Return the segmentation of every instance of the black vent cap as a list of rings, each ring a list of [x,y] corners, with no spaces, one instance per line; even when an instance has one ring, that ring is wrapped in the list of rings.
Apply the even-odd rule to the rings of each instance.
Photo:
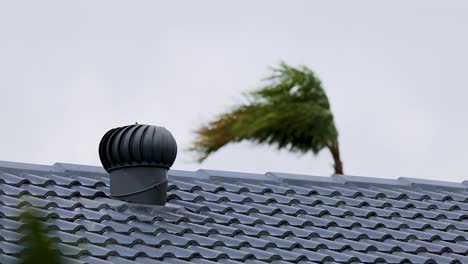
[[[115,169],[128,167],[141,166],[148,166],[159,167],[169,169],[174,162],[177,154],[177,145],[175,140],[171,133],[163,127],[139,124],[135,124],[111,129],[102,137],[99,147],[99,154],[102,165],[107,172]]]

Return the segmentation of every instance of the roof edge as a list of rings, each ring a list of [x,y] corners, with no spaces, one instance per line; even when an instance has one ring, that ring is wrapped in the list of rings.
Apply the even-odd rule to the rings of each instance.
[[[19,170],[24,170],[42,172],[52,172],[56,171],[53,166],[36,164],[24,163],[20,162],[4,161],[0,161],[0,167],[8,169]]]
[[[200,169],[196,171],[196,174],[201,174],[213,179],[220,178],[245,179],[244,180],[254,180],[266,181],[281,182],[281,180],[277,177],[275,175],[271,175],[267,173],[265,174],[256,173],[238,172],[229,171],[217,170],[204,169]]]
[[[104,168],[99,166],[85,165],[76,164],[68,163],[61,163],[59,162],[52,165],[56,172],[57,171],[65,172],[70,171],[83,172],[92,173],[96,173],[107,174],[107,173]]]
[[[323,183],[329,183],[344,184],[351,183],[385,185],[396,186],[425,186],[458,189],[468,189],[468,181],[458,182],[442,181],[427,179],[412,178],[406,177],[401,177],[397,179],[391,179],[361,176],[342,175],[324,176],[317,176],[300,174],[276,172],[268,172],[264,174],[216,170],[204,169],[200,169],[196,171],[174,170],[169,170],[169,175],[177,177],[187,177],[211,179],[222,178],[268,181],[280,183],[291,181],[303,181]],[[45,173],[48,172],[73,172],[108,174],[101,166],[85,165],[58,162],[52,165],[46,165],[7,161],[0,161],[0,167],[13,170],[25,170]]]

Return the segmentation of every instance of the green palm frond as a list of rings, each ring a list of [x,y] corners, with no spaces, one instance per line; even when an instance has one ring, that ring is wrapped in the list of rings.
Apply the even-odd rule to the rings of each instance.
[[[338,133],[335,125],[328,98],[320,81],[311,70],[303,66],[296,68],[283,63],[277,68],[273,68],[271,76],[265,79],[266,85],[259,89],[246,94],[247,103],[235,107],[230,111],[219,115],[216,119],[196,130],[196,138],[191,149],[198,153],[199,161],[203,161],[210,155],[229,143],[246,140],[256,143],[274,145],[279,149],[287,149],[293,152],[305,153],[309,151],[316,154],[325,148],[330,148],[333,144],[337,144]]]

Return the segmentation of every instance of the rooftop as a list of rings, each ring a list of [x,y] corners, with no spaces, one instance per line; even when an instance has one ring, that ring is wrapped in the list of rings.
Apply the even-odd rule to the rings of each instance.
[[[24,238],[18,230],[21,226],[20,215],[24,206],[32,206],[37,213],[45,217],[60,250],[71,263],[317,263],[468,263],[468,182],[458,183],[402,178],[395,180],[348,176],[322,177],[280,173],[255,174],[207,170],[189,171],[170,170],[167,206],[147,206],[129,203],[109,198],[109,177],[102,167],[57,163],[52,166],[7,162],[0,162],[0,263],[17,263],[21,248],[18,244]]]

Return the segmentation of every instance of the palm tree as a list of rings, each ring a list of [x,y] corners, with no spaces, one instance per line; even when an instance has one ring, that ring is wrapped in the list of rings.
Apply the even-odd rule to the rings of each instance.
[[[329,101],[320,81],[311,70],[304,66],[298,67],[292,67],[282,62],[279,67],[272,69],[272,74],[266,79],[267,84],[259,89],[245,94],[246,102],[220,115],[214,120],[196,130],[196,137],[190,150],[198,152],[198,161],[202,162],[210,155],[229,143],[244,141],[249,141],[260,144],[276,145],[278,149],[287,149],[293,152],[306,153],[310,151],[315,155],[325,148],[330,151],[334,160],[334,168],[335,174],[343,174],[343,164],[341,160],[338,139],[338,134],[330,107]]]

